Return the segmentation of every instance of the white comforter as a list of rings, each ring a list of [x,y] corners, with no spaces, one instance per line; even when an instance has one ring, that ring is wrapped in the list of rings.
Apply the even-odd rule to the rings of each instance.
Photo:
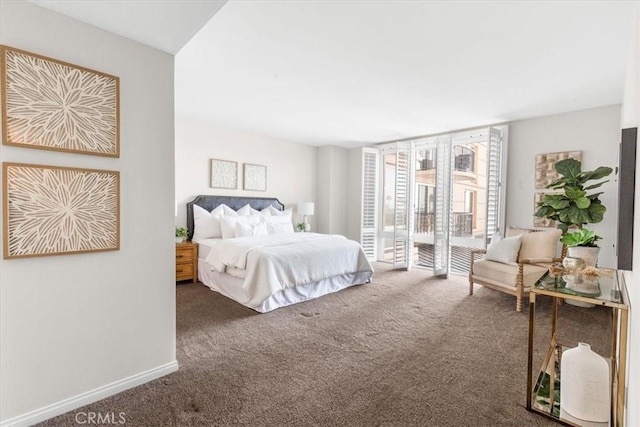
[[[255,236],[222,240],[211,248],[206,260],[214,269],[222,273],[229,267],[245,269],[247,273],[243,283],[243,288],[248,300],[241,303],[255,307],[272,295],[287,288],[319,281],[335,276],[358,272],[374,272],[358,243],[339,235],[328,235],[313,233],[289,233],[264,236]]]

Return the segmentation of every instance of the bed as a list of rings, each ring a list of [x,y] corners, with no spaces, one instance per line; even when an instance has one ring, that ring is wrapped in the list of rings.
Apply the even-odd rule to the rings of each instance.
[[[373,275],[373,269],[359,244],[342,236],[311,233],[280,232],[277,225],[271,226],[272,222],[282,222],[278,216],[288,214],[288,223],[283,228],[293,229],[290,219],[291,212],[286,212],[283,204],[276,198],[243,197],[200,195],[187,204],[187,216],[188,238],[198,244],[198,280],[211,289],[253,310],[263,313],[282,307],[320,297],[356,285],[369,283]],[[207,213],[226,212],[230,210],[247,213],[250,209],[250,217],[254,224],[268,224],[270,232],[257,235],[227,235],[223,238],[202,233],[202,216]],[[256,230],[263,225],[252,225]]]

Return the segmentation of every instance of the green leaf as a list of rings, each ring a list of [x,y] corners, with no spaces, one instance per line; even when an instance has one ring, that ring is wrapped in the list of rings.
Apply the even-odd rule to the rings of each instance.
[[[584,176],[583,181],[584,182],[591,180],[598,180],[603,178],[609,175],[613,172],[613,169],[609,167],[603,167],[601,166],[594,170],[595,171],[585,172]]]
[[[588,212],[589,221],[587,222],[593,223],[597,223],[601,222],[606,211],[606,207],[599,203],[592,203],[589,207],[587,212]]]
[[[571,224],[580,225],[588,223],[590,218],[589,215],[586,211],[579,209],[576,205],[571,205],[569,208],[562,210],[559,214],[560,221],[564,223]]]
[[[585,228],[582,228],[575,232],[566,234],[559,240],[568,246],[586,246],[593,247],[597,246],[596,242],[602,238],[593,231],[589,230]]]
[[[549,204],[549,206],[556,210],[561,210],[566,208],[570,205],[570,201],[568,200],[552,200]]]
[[[546,188],[554,188],[554,189],[558,188],[562,188],[570,182],[565,178],[560,178],[546,185]],[[569,181],[572,182],[574,181]]]
[[[533,214],[537,217],[546,217],[549,215],[553,214],[556,210],[548,206],[542,206]]]
[[[591,202],[592,201],[588,198],[584,197],[581,198],[576,200],[575,201],[576,206],[580,209],[586,209],[590,206]]]
[[[587,187],[585,187],[585,190],[589,190],[593,189],[598,188],[604,184],[604,183],[609,182],[609,180],[605,180],[605,181],[600,182],[596,184],[591,185]]]
[[[568,158],[555,163],[554,167],[558,173],[565,177],[576,180],[581,171],[581,162],[576,160],[572,158]]]
[[[586,191],[584,191],[577,187],[572,187],[566,186],[565,191],[566,196],[573,200],[577,200],[582,198],[586,195]]]

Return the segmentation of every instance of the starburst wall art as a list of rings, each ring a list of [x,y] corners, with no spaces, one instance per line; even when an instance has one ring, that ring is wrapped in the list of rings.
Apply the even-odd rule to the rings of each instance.
[[[119,207],[119,172],[115,171],[87,169],[13,163],[3,163],[3,200],[4,258],[15,258],[115,250],[119,249],[119,230],[120,226]]]
[[[43,149],[113,157],[119,157],[119,78],[103,73],[14,48],[0,45],[0,84],[3,133],[3,144]]]

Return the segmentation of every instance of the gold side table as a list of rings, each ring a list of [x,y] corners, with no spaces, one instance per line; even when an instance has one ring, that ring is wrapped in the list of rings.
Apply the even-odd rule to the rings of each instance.
[[[545,416],[565,425],[578,426],[585,424],[598,425],[573,418],[560,410],[559,394],[561,383],[560,363],[564,346],[557,341],[558,305],[561,300],[573,300],[612,308],[612,322],[611,353],[609,359],[611,378],[611,408],[610,421],[603,426],[624,426],[625,379],[626,369],[628,318],[628,300],[623,276],[615,269],[599,269],[599,277],[588,279],[597,286],[590,288],[589,293],[579,292],[571,288],[561,275],[555,275],[548,272],[537,281],[530,291],[529,304],[528,366],[527,375],[527,409]],[[535,315],[536,299],[538,295],[552,297],[551,338],[540,370],[537,374],[534,383],[533,358],[535,327]]]

